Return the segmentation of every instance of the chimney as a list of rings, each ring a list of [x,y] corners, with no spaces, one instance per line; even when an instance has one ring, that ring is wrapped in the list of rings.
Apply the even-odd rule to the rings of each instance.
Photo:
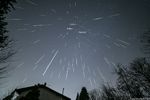
[[[64,89],[63,87],[62,94],[63,96],[64,94]]]
[[[46,86],[46,82],[45,81],[44,86]]]

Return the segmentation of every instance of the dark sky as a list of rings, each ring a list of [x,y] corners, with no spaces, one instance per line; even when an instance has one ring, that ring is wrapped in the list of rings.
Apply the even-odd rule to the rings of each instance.
[[[7,79],[7,84],[3,85],[6,87],[0,90],[6,93],[12,89],[36,84],[41,83],[47,82],[48,86],[57,91],[61,92],[64,87],[65,89],[65,94],[73,99],[75,98],[76,94],[80,90],[82,86],[86,86],[88,90],[100,87],[107,82],[115,83],[115,76],[113,73],[114,65],[118,63],[127,64],[132,60],[137,57],[144,56],[140,49],[140,34],[148,30],[150,26],[150,0],[18,0],[18,2],[15,6],[16,10],[9,13],[7,20],[9,24],[8,26],[9,34],[16,42],[15,48],[16,48],[18,52],[14,57],[11,65],[14,69],[10,71],[10,75]]]

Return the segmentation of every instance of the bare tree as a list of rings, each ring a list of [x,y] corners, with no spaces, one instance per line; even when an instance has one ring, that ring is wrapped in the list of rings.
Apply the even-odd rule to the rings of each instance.
[[[89,92],[89,94],[90,100],[101,100],[101,93],[99,89],[93,89],[93,90]]]
[[[132,78],[138,87],[135,88],[140,90],[137,90],[142,92],[144,97],[148,97],[146,96],[150,97],[150,63],[147,63],[149,62],[145,59],[147,58],[138,58],[134,60],[130,65],[129,69],[129,73],[132,77]]]
[[[129,95],[130,96],[132,97],[130,98],[139,98],[150,97],[150,91],[149,93],[150,89],[150,63],[145,59],[147,58],[137,58],[131,62],[128,66],[124,66],[122,65],[118,66],[117,70],[116,71],[117,77],[118,75],[117,82],[117,88],[125,94]]]
[[[117,86],[118,90],[119,90],[124,94],[126,94],[126,96],[130,96],[132,98],[142,98],[144,96],[141,90],[140,91],[140,86],[131,73],[130,66],[128,68],[122,65],[118,65],[116,72],[116,73],[118,77],[117,82]]]

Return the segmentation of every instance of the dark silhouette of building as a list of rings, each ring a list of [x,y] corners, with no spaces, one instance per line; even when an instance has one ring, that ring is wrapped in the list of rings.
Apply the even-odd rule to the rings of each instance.
[[[42,100],[71,100],[71,99],[67,97],[62,94],[57,92],[54,90],[53,90],[46,86],[46,83],[42,84],[40,84],[28,87],[17,89],[16,89],[11,93],[12,94],[3,99],[4,100],[24,100],[24,98],[26,98],[27,94],[30,94],[28,93],[34,90],[32,89],[36,89],[34,88],[38,89],[39,93],[39,98],[37,99]]]

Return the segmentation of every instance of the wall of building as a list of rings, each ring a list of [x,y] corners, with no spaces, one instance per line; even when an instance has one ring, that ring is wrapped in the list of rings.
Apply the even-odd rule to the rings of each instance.
[[[42,100],[65,100],[67,99],[60,97],[62,96],[59,96],[52,92],[42,88],[38,89],[40,90],[40,95],[39,99]]]

